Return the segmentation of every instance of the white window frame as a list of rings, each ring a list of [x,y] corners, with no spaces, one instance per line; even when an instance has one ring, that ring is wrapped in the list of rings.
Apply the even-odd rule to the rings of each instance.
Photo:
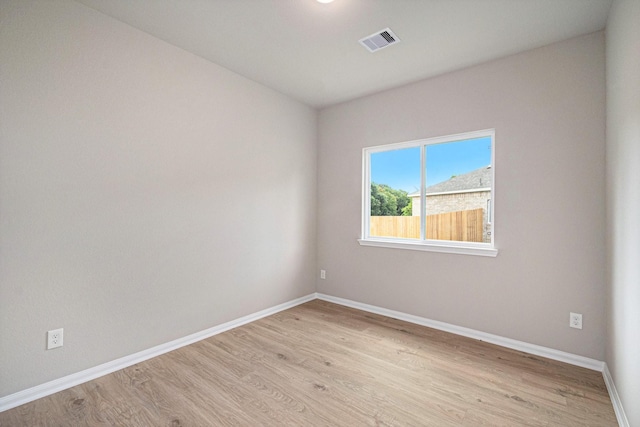
[[[495,257],[498,253],[498,249],[494,246],[495,222],[495,129],[482,130],[405,142],[363,148],[362,167],[363,174],[362,181],[362,224],[361,237],[358,241],[360,245],[378,247],[404,249]],[[491,188],[490,211],[491,218],[488,218],[488,222],[491,226],[490,243],[476,242],[466,242],[426,239],[406,239],[387,237],[370,236],[370,219],[371,183],[370,164],[371,154],[375,153],[408,148],[420,147],[421,167],[420,209],[421,225],[421,236],[425,237],[426,197],[425,191],[426,185],[425,173],[426,169],[425,149],[429,145],[473,139],[483,137],[491,137],[491,169],[492,179]]]

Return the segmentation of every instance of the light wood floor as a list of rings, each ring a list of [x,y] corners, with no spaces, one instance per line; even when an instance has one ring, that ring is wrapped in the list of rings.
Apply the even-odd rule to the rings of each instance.
[[[92,381],[7,411],[0,413],[0,426],[72,426],[76,425],[143,426],[285,426],[550,426],[617,426],[615,415],[600,373],[392,319],[316,300]]]

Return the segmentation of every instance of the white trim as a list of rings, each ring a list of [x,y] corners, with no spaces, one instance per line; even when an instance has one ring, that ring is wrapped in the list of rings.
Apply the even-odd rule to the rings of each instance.
[[[623,408],[622,403],[614,383],[613,379],[606,363],[604,365],[603,376],[616,416],[618,423],[620,427],[630,427],[630,424],[626,415]]]
[[[341,298],[318,293],[317,298],[322,300],[357,309],[393,318],[463,336],[498,345],[504,347],[551,359],[601,372],[604,370],[604,362],[589,358],[553,349],[524,342],[442,322],[400,312]]]
[[[317,298],[314,293],[260,311],[169,342],[82,371],[0,398],[0,412],[4,411],[69,388],[125,368],[163,354],[191,344],[265,317],[307,302]]]
[[[471,246],[472,242],[468,242],[463,246],[459,246],[449,243],[430,243],[434,241],[406,240],[407,241],[392,240],[386,240],[379,238],[370,238],[366,239],[358,239],[360,246],[368,246],[401,249],[415,250],[446,253],[494,257],[498,256],[498,249],[489,247],[489,245],[483,246]]]
[[[427,235],[426,222],[426,182],[427,178],[426,163],[427,161],[426,156],[427,152],[426,147],[423,143],[420,147],[420,164],[421,169],[420,174],[421,174],[420,183],[420,210],[419,214],[420,218],[420,239],[425,239]],[[370,233],[370,227],[367,234],[362,234],[363,238],[371,238]],[[413,200],[411,200],[412,206],[412,216],[413,214]],[[370,217],[370,210],[367,215]]]
[[[363,151],[365,150],[371,153],[394,150],[405,148],[409,148],[417,146],[421,144],[427,145],[472,139],[481,138],[495,133],[495,128],[489,128],[487,129],[467,132],[437,137],[432,137],[402,142],[386,144],[375,146],[364,147]],[[495,163],[492,158],[492,166]]]
[[[337,297],[319,293],[314,293],[303,297],[260,311],[152,348],[82,371],[0,398],[0,412],[4,411],[89,381],[207,338],[315,299],[318,299],[436,329],[544,357],[602,372],[620,427],[630,427],[618,394],[607,366],[604,362],[564,352],[446,323]]]
[[[362,169],[363,173],[362,178],[362,209],[361,213],[362,223],[361,236],[368,236],[370,228],[370,215],[371,210],[370,205],[371,192],[370,177],[370,169],[368,165],[369,159],[366,149],[363,149],[362,164]]]

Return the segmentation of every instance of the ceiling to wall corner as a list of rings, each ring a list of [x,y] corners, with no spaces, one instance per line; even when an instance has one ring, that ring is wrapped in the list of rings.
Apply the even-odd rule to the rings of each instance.
[[[75,0],[147,33],[314,107],[323,107],[541,46],[604,29],[611,0],[339,0],[326,4],[310,0]],[[372,53],[363,48],[358,40],[389,27],[402,42]]]

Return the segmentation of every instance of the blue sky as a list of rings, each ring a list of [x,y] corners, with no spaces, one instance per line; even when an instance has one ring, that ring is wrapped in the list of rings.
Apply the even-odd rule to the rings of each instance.
[[[427,186],[435,184],[448,179],[453,175],[459,175],[489,165],[491,161],[491,137],[483,137],[474,139],[438,144],[434,144],[426,146]],[[401,189],[411,193],[420,189],[420,147],[414,147],[405,149],[375,153],[371,154],[371,181],[380,184],[386,184],[395,189]]]

